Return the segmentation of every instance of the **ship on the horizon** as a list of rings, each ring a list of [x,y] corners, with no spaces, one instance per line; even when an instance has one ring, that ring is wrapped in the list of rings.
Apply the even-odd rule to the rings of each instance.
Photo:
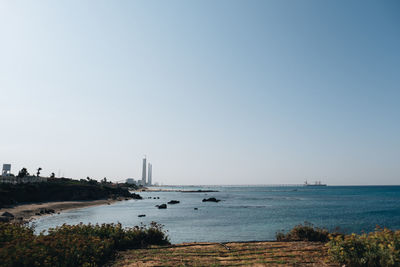
[[[308,181],[306,180],[304,184],[304,186],[310,187],[314,187],[327,186],[327,184],[322,184],[321,181],[315,181],[315,182],[314,184],[306,182]]]

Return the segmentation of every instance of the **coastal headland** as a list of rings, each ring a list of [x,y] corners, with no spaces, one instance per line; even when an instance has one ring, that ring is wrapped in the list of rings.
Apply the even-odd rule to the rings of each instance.
[[[85,180],[77,180],[62,178],[56,178],[52,179],[47,179],[47,182],[36,183],[0,184],[0,222],[15,221],[24,222],[38,217],[51,214],[58,213],[64,210],[87,207],[89,206],[110,204],[117,201],[133,199],[142,199],[140,195],[129,191],[138,189],[136,188],[105,182],[100,183],[94,180],[89,179]]]

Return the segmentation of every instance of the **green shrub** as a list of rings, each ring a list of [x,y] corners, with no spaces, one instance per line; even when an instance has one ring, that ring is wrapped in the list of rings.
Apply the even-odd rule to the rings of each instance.
[[[19,224],[5,223],[0,223],[0,249],[8,243],[13,241],[16,239],[23,240],[27,240],[29,243],[34,237],[34,231],[33,227],[23,226]]]
[[[375,232],[359,235],[357,234],[333,236],[328,244],[329,248],[329,253],[332,259],[333,260],[341,264],[345,264],[347,266],[372,266],[370,267],[379,266],[400,266],[400,231],[393,231],[386,229],[377,228]]]
[[[146,247],[150,245],[162,245],[169,244],[168,239],[160,224],[153,223],[148,227],[143,226],[130,228],[122,228],[121,224],[117,224],[87,225],[81,224],[73,226],[65,225],[49,230],[47,234],[41,233],[35,236],[33,228],[24,225],[14,224],[0,223],[0,266],[99,266],[111,259],[117,250]]]
[[[325,242],[329,241],[329,234],[328,230],[320,228],[315,227],[310,223],[305,222],[304,225],[300,224],[291,229],[288,233],[280,232],[277,233],[276,236],[277,241],[312,241]]]
[[[115,248],[119,250],[127,249],[140,248],[155,244],[159,245],[170,244],[165,234],[162,229],[162,226],[154,222],[152,222],[149,227],[141,226],[137,226],[130,228],[123,228],[121,224],[110,224],[94,225],[90,224],[86,225],[81,223],[77,225],[67,225],[65,224],[59,227],[53,229],[49,229],[49,236],[56,236],[60,234],[67,235],[74,234],[78,234],[82,236],[93,236],[102,239],[108,239],[112,241]]]

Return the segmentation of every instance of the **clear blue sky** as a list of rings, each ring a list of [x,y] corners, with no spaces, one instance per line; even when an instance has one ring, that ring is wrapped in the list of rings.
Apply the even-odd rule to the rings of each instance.
[[[15,174],[22,166],[31,171],[40,166],[44,175],[61,170],[66,177],[83,178],[88,176],[98,179],[105,177],[115,180],[141,177],[141,160],[145,153],[153,164],[154,180],[167,184],[266,184],[301,183],[306,179],[319,179],[329,184],[400,184],[400,1],[392,1],[123,1],[0,1],[0,6],[0,148],[0,163],[11,163]]]

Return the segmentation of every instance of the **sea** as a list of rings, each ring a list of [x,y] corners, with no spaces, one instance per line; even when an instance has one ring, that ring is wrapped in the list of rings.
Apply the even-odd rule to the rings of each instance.
[[[400,229],[400,186],[323,186],[319,187],[289,186],[187,186],[183,187],[161,187],[170,190],[214,190],[219,192],[186,193],[177,191],[163,192],[140,192],[143,200],[134,200],[120,201],[110,205],[96,206],[71,210],[37,219],[33,222],[37,233],[64,224],[95,223],[120,223],[125,227],[132,227],[138,225],[149,225],[152,221],[162,224],[172,243],[193,242],[265,241],[274,240],[277,232],[290,230],[293,226],[307,222],[315,226],[333,230],[338,229],[345,233],[359,233],[372,231],[378,226],[393,229]],[[155,206],[165,203],[171,200],[179,200],[180,204],[168,205],[167,209],[159,209]],[[221,200],[217,203],[211,202],[202,202],[202,199],[214,197]]]

